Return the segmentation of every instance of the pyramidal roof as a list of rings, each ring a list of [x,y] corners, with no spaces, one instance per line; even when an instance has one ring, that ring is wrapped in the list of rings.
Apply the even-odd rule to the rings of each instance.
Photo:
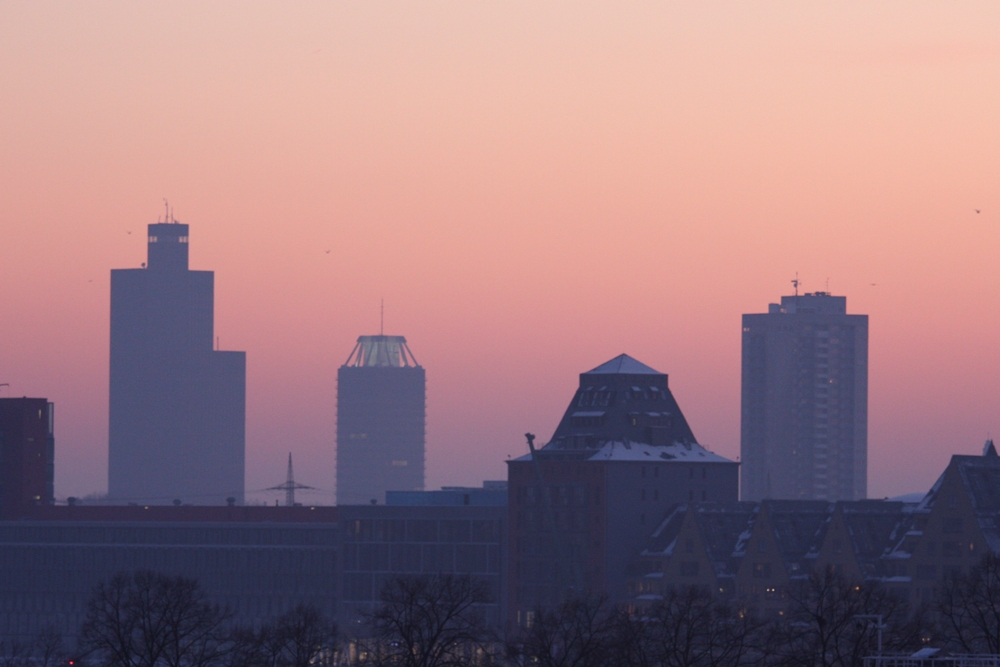
[[[663,375],[660,372],[648,366],[625,354],[622,354],[583,374],[600,374],[604,375],[611,374],[640,374]]]

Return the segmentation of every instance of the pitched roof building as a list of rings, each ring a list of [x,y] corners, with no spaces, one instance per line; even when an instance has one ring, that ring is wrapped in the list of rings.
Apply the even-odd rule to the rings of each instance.
[[[987,442],[983,456],[954,455],[942,475],[919,503],[870,500],[846,501],[772,501],[729,503],[694,503],[675,506],[648,538],[631,571],[629,590],[636,604],[648,604],[671,587],[704,586],[722,598],[733,599],[766,615],[782,615],[788,608],[790,587],[812,575],[830,570],[850,580],[880,581],[905,599],[918,604],[932,599],[935,589],[946,576],[965,573],[989,551],[1000,554],[1000,461],[992,442]]]
[[[738,464],[706,450],[697,441],[668,386],[668,376],[624,354],[580,375],[579,387],[548,444],[508,463],[510,526],[509,597],[510,621],[525,625],[536,609],[552,606],[571,594],[602,593],[617,601],[628,599],[626,581],[629,568],[650,532],[677,504],[695,501],[736,502],[738,490]]]

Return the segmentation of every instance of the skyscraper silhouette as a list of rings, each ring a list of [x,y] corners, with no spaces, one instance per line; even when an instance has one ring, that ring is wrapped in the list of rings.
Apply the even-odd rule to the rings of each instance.
[[[846,298],[818,292],[810,294],[781,297],[781,304],[770,304],[768,314],[743,314],[742,347],[741,494],[743,500],[781,499],[852,500],[866,498],[867,452],[867,399],[868,315],[846,315]]]
[[[337,505],[369,504],[372,500],[385,503],[385,491],[422,490],[424,486],[426,381],[424,369],[418,365],[402,336],[360,336],[347,362],[338,370],[337,431]]]
[[[188,225],[173,222],[148,225],[148,267],[113,270],[111,280],[110,416],[109,423],[109,498],[122,502],[169,503],[175,499],[194,504],[223,504],[229,496],[242,503],[244,490],[245,411],[245,353],[214,351],[214,273],[188,270]]]

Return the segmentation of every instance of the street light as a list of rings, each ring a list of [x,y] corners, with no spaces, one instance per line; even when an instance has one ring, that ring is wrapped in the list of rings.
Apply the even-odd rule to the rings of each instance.
[[[860,620],[869,621],[869,626],[871,626],[871,621],[875,621],[875,627],[877,630],[877,652],[880,656],[882,653],[882,630],[887,627],[883,622],[883,615],[879,614],[877,615],[855,615],[854,618]]]

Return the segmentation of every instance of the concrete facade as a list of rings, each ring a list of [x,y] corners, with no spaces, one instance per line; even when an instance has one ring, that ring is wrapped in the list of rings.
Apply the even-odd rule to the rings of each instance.
[[[0,398],[0,519],[10,519],[19,518],[37,506],[50,505],[53,501],[54,461],[54,405],[43,398],[25,398]]]
[[[337,423],[337,505],[385,503],[387,491],[419,491],[424,489],[426,391],[425,370],[415,362],[402,336],[361,336],[347,363],[338,370]]]
[[[228,498],[243,503],[245,442],[245,353],[214,351],[214,274],[210,271],[188,271],[188,226],[180,224],[149,224],[147,268],[112,270],[111,287],[110,394],[109,411],[109,497],[117,502],[168,504],[178,499],[187,504],[225,504]]]
[[[606,594],[615,602],[628,600],[628,572],[650,532],[674,505],[693,500],[736,502],[738,490],[738,464],[714,454],[699,445],[668,387],[667,376],[624,355],[580,376],[580,385],[550,442],[531,454],[508,462],[510,526],[509,587],[509,621],[523,626],[538,609],[550,608],[569,596],[591,593]]]
[[[782,297],[781,304],[771,304],[768,313],[743,315],[742,347],[741,498],[745,500],[780,499],[811,500],[855,500],[867,497],[867,406],[868,316],[846,314],[846,298],[818,292],[812,294]]]

